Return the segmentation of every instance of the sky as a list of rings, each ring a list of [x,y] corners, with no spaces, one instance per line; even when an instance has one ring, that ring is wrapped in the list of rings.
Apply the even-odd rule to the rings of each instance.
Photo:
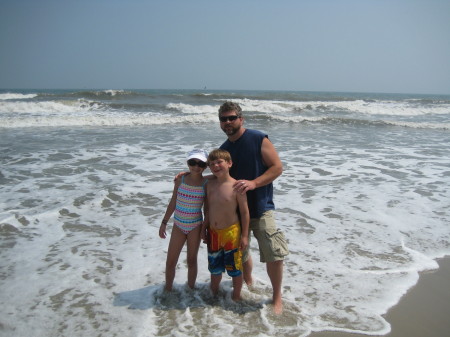
[[[444,0],[231,0],[227,1],[203,0],[0,0],[0,88],[7,89],[167,89],[272,90],[362,92],[442,94],[450,94],[450,0]]]

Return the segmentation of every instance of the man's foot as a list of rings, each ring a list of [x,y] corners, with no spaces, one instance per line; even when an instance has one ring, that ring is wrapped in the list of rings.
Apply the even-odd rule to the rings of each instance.
[[[273,302],[273,310],[276,315],[278,315],[282,314],[283,308],[282,302],[280,301],[276,301],[278,302]]]

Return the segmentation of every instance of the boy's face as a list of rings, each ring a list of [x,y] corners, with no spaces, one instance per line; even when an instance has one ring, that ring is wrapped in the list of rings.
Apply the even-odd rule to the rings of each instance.
[[[227,161],[223,159],[219,159],[211,161],[210,160],[209,167],[211,171],[215,176],[220,175],[223,173],[228,173],[232,165],[232,163],[231,161]]]

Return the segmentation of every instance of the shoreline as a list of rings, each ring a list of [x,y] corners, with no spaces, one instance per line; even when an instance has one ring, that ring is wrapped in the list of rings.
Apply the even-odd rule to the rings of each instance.
[[[391,326],[391,332],[385,335],[370,335],[373,336],[396,337],[439,337],[446,336],[450,330],[450,320],[447,315],[450,311],[450,256],[435,260],[439,265],[439,269],[420,273],[418,283],[407,292],[400,300],[398,304],[391,308],[384,316]],[[309,337],[367,337],[368,334],[353,333],[345,332],[323,331],[310,333]]]

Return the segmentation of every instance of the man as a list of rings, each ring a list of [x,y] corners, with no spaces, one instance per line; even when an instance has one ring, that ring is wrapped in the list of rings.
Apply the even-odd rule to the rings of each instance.
[[[243,128],[244,120],[240,106],[232,102],[225,102],[219,109],[219,117],[221,129],[225,132],[228,138],[219,148],[229,151],[234,165],[230,168],[230,175],[236,180],[234,187],[239,193],[247,193],[248,205],[250,213],[250,228],[258,242],[261,262],[265,262],[268,275],[272,284],[274,313],[282,313],[282,302],[281,293],[283,266],[284,257],[288,254],[287,244],[283,233],[277,229],[274,219],[273,211],[275,207],[273,201],[273,181],[283,172],[282,164],[275,148],[266,135],[260,131]],[[251,273],[252,273],[253,264],[248,247],[243,253],[244,280],[249,286],[253,282]]]

